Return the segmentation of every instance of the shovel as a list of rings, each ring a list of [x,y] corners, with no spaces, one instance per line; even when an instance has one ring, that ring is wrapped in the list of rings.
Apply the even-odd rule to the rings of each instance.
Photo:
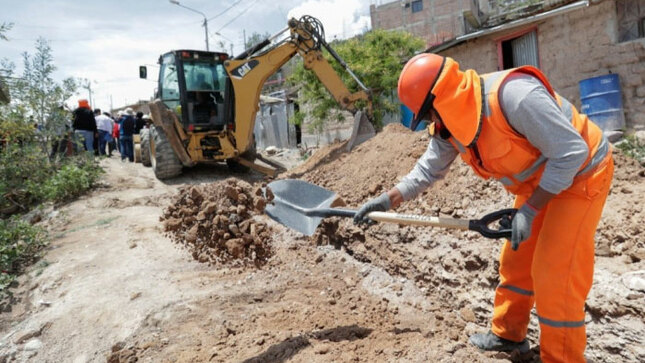
[[[271,182],[267,186],[273,194],[273,200],[266,206],[265,211],[269,217],[282,224],[306,235],[312,236],[323,218],[334,216],[353,218],[357,211],[349,209],[331,208],[332,203],[337,199],[336,194],[319,186],[300,180],[288,179]],[[488,214],[481,219],[469,220],[429,216],[380,212],[372,212],[366,215],[371,219],[377,221],[409,225],[441,227],[475,231],[488,238],[511,238],[511,220],[517,209],[504,209]],[[490,224],[497,221],[501,224],[502,229],[496,230],[489,228]]]

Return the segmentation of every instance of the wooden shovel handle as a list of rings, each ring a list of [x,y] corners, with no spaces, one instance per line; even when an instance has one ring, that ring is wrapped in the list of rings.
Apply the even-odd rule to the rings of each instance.
[[[408,225],[427,226],[452,228],[468,230],[470,221],[469,220],[461,219],[438,217],[422,215],[403,214],[383,212],[372,212],[366,215],[369,218],[376,221],[383,222],[396,223]]]

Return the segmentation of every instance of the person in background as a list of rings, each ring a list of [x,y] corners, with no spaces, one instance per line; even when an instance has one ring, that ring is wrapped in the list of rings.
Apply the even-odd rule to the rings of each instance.
[[[121,147],[121,158],[123,162],[127,158],[130,162],[134,162],[133,143],[133,136],[135,128],[135,121],[133,109],[128,107],[124,112],[124,113],[118,121],[119,125],[119,140]]]
[[[72,126],[76,137],[78,138],[79,142],[83,144],[85,150],[93,153],[94,149],[93,147],[94,135],[97,130],[96,121],[93,113],[87,100],[83,99],[78,101],[78,107],[73,112],[73,122]]]
[[[106,146],[111,140],[111,134],[113,129],[112,120],[107,116],[102,114],[100,108],[95,108],[94,112],[98,133],[98,149],[99,155],[106,156]]]
[[[117,142],[119,132],[118,125],[110,113],[106,112],[102,113],[108,117],[109,117],[111,121],[112,129],[110,133],[111,135],[110,141],[108,144],[108,156],[111,157],[114,150],[116,150],[118,141]]]
[[[53,109],[49,117],[46,127],[47,131],[51,133],[51,146],[50,158],[53,159],[58,154],[64,155],[66,153],[69,140],[70,127],[69,126],[66,112],[64,106],[62,105]]]
[[[139,134],[141,129],[144,127],[145,123],[144,119],[143,121],[143,116],[144,116],[143,112],[140,111],[136,113],[135,126],[134,134]]]

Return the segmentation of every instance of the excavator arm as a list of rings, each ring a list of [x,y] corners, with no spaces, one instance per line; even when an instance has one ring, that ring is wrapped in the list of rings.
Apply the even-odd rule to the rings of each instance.
[[[289,20],[288,27],[232,59],[226,61],[224,65],[229,75],[234,91],[235,99],[234,106],[235,127],[233,140],[235,149],[241,154],[253,148],[253,131],[255,118],[259,108],[259,100],[262,88],[266,80],[277,71],[290,59],[297,54],[302,56],[305,68],[314,72],[317,77],[339,104],[343,108],[356,115],[358,110],[356,106],[357,101],[365,101],[366,106],[365,110],[368,118],[372,117],[371,100],[369,91],[336,53],[324,40],[324,31],[319,20],[309,16],[304,16],[298,20],[294,18]],[[340,63],[343,67],[354,79],[362,89],[352,94],[322,53],[322,47],[328,50],[334,59]],[[291,32],[289,36],[270,47],[272,43],[287,31]]]

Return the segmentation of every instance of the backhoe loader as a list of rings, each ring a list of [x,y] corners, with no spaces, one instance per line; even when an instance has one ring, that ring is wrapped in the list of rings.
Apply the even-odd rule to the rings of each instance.
[[[142,130],[141,151],[147,157],[142,157],[144,164],[153,168],[157,179],[171,178],[180,175],[183,167],[190,167],[200,163],[225,162],[232,168],[251,168],[269,175],[276,175],[279,166],[256,153],[253,131],[263,83],[289,60],[297,54],[303,58],[305,68],[313,71],[343,109],[350,111],[356,117],[351,143],[358,143],[374,130],[369,120],[372,116],[370,92],[329,45],[325,42],[323,27],[319,20],[310,16],[304,16],[299,19],[292,18],[288,22],[288,27],[232,58],[225,53],[190,50],[174,50],[159,56],[160,67],[156,100],[150,104],[152,124],[149,130]],[[362,90],[351,93],[332,67],[322,55],[323,46],[354,79]],[[145,66],[140,66],[140,78],[146,78],[147,70]],[[361,111],[357,106],[359,100],[365,105]],[[270,166],[255,163],[256,158]]]

